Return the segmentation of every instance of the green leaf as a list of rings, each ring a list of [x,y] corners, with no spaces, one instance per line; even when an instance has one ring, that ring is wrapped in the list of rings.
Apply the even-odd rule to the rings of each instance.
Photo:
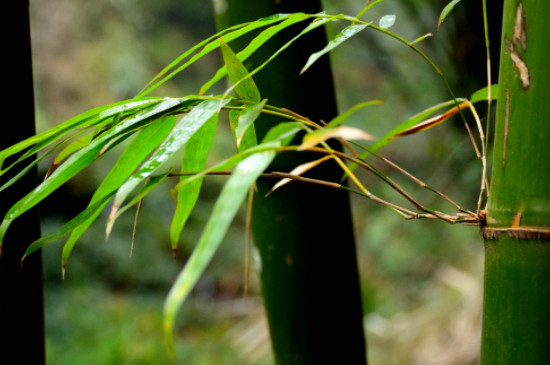
[[[89,205],[92,205],[101,200],[111,192],[116,191],[123,182],[138,168],[141,163],[166,137],[175,124],[175,117],[171,116],[167,116],[159,119],[144,128],[130,143],[125,149],[106,177],[103,180],[92,197]],[[107,199],[101,208],[96,210],[94,214],[90,215],[87,220],[83,221],[79,226],[75,227],[63,248],[62,259],[62,265],[65,266],[69,256],[76,242],[98,216],[109,201]]]
[[[219,41],[222,54],[229,78],[237,94],[241,99],[259,102],[261,98],[260,93],[256,85],[245,66],[241,62],[230,47],[220,38]]]
[[[109,122],[113,115],[104,113],[107,111],[116,109],[118,115],[125,115],[125,111],[135,112],[136,109],[145,107],[163,101],[159,97],[157,99],[149,99],[137,101],[123,101],[93,109],[72,118],[67,121],[36,135],[22,141],[0,152],[0,167],[2,166],[5,159],[22,151],[26,151],[18,160],[8,167],[0,171],[0,176],[18,163],[44,149],[48,147],[53,143],[60,144],[59,140],[68,134],[72,134],[80,128],[87,128]]]
[[[358,110],[368,106],[382,104],[382,101],[378,100],[374,100],[372,101],[366,102],[358,104],[351,108],[345,112],[332,119],[328,124],[329,127],[335,127],[340,125],[346,120],[354,113]]]
[[[171,356],[175,358],[173,339],[173,329],[177,313],[183,302],[189,294],[209,263],[226,234],[229,226],[253,183],[271,162],[275,156],[275,152],[267,152],[253,154],[238,164],[233,173],[224,186],[215,205],[201,237],[191,256],[178,276],[169,293],[164,306],[164,333]]]
[[[254,53],[257,49],[282,30],[287,28],[292,25],[302,21],[308,18],[308,15],[301,13],[289,14],[287,19],[278,24],[272,25],[263,31],[251,41],[248,44],[244,50],[240,51],[237,55],[240,62],[243,62]],[[217,82],[227,75],[227,67],[223,65],[210,80],[201,87],[199,94],[202,95]],[[227,38],[223,38],[227,41]]]
[[[373,140],[374,137],[357,128],[346,126],[340,126],[332,128],[328,127],[321,128],[310,132],[305,135],[303,139],[302,143],[297,150],[304,150],[312,147],[322,142],[331,138],[341,138],[347,140]]]
[[[345,28],[339,33],[338,33],[334,39],[329,42],[325,48],[320,51],[315,53],[310,56],[306,64],[301,71],[300,74],[304,72],[323,55],[329,52],[350,38],[355,35],[368,26],[368,24],[354,24]]]
[[[257,144],[256,141],[256,136],[253,124],[257,119],[260,115],[268,99],[265,99],[260,102],[255,104],[245,106],[244,110],[239,113],[236,126],[235,131],[236,142],[239,149],[245,149]],[[247,131],[249,131],[248,138],[245,138],[245,135],[247,135]],[[245,142],[243,145],[243,138]]]
[[[453,0],[447,4],[443,9],[440,15],[438,23],[437,31],[439,32],[439,30],[440,26],[445,19],[448,15],[453,9],[461,0]]]
[[[380,28],[384,29],[388,29],[395,24],[396,16],[393,14],[389,14],[381,17],[380,21],[379,19],[379,24]]]
[[[116,209],[112,209],[109,218],[107,222],[106,235],[108,238],[113,227],[115,220],[127,210],[137,204],[166,178],[170,175],[170,171],[169,171],[162,174],[158,175],[151,176],[146,179],[144,184],[141,188],[133,197],[130,201],[123,206]]]
[[[23,256],[22,261],[29,255],[46,245],[63,237],[68,234],[74,229],[90,219],[90,218],[98,215],[110,198],[114,195],[115,190],[104,196],[93,204],[91,204],[68,222],[48,234],[43,236],[29,245]]]
[[[141,168],[122,184],[115,197],[114,208],[120,207],[125,199],[137,185],[150,176],[170,158],[182,148],[187,142],[201,127],[205,123],[212,117],[218,113],[219,108],[229,103],[230,99],[226,98],[221,101],[218,99],[212,99],[204,101],[192,109],[176,126],[171,132],[167,139],[163,142],[149,159],[145,162]]]
[[[12,206],[6,214],[0,226],[0,246],[4,236],[12,221],[33,207],[83,169],[95,160],[103,149],[109,144],[126,138],[138,129],[151,122],[152,118],[159,117],[170,110],[182,105],[190,101],[187,99],[168,99],[138,113],[124,120],[100,136],[87,146],[78,151],[72,155],[62,164],[45,180],[29,193]]]
[[[206,39],[182,54],[175,60],[166,67],[139,93],[138,98],[148,94],[173,77],[184,70],[210,52],[219,47],[220,43],[217,39],[221,37],[226,43],[232,40],[240,37],[259,28],[281,21],[292,15],[285,15],[281,14],[257,20],[253,22],[236,25],[220,32]],[[191,55],[193,55],[190,59],[182,64],[181,63]]]
[[[208,155],[210,150],[217,126],[218,120],[217,115],[214,115],[191,137],[185,146],[182,161],[182,171],[194,172],[201,171],[205,168]],[[176,201],[177,201],[176,208],[171,224],[170,233],[171,246],[174,253],[177,248],[180,236],[186,222],[198,198],[202,183],[202,179],[197,179],[191,183],[183,185],[176,189],[177,196]],[[181,182],[189,177],[181,177]]]
[[[174,190],[180,189],[182,185],[188,184],[207,175],[212,173],[226,171],[233,168],[239,163],[252,154],[269,151],[269,152],[274,151],[283,146],[289,144],[297,133],[303,130],[301,124],[298,122],[284,122],[272,127],[264,137],[261,144],[258,145],[239,152],[225,160],[209,168],[195,174],[178,183]]]
[[[485,87],[473,93],[470,98],[470,101],[472,104],[481,101],[487,101],[489,96],[489,87]],[[498,96],[498,84],[493,84],[490,89],[491,93],[491,100],[497,100]]]

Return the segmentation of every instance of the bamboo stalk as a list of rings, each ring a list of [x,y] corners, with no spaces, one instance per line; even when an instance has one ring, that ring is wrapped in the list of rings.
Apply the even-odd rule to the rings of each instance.
[[[550,132],[548,95],[550,95],[550,71],[546,64],[550,41],[547,35],[547,17],[550,12],[550,3],[545,0],[528,1],[506,0],[504,4],[503,29],[500,61],[499,100],[497,107],[491,189],[487,212],[487,227],[482,232],[485,238],[485,283],[482,338],[482,364],[550,364],[550,233],[550,191],[548,187],[550,175],[548,139]]]

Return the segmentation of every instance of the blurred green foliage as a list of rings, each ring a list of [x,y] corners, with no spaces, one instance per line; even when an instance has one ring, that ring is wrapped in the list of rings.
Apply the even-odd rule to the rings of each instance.
[[[60,245],[44,248],[47,345],[48,364],[168,364],[162,336],[161,321],[162,301],[197,239],[225,177],[207,178],[199,201],[186,227],[177,262],[172,259],[169,240],[169,225],[175,204],[169,193],[170,181],[144,201],[133,254],[130,258],[133,218],[130,212],[120,219],[108,241],[104,240],[104,220],[99,220],[79,241],[68,263],[66,280],[61,280]],[[375,364],[428,364],[432,363],[459,364],[476,363],[480,330],[482,246],[474,227],[453,226],[435,221],[405,221],[384,207],[354,196],[353,205],[370,361]],[[215,32],[210,2],[103,0],[31,0],[32,41],[38,130],[43,130],[89,108],[135,95],[161,69],[189,47]],[[178,357],[187,364],[270,364],[269,345],[258,292],[257,278],[251,274],[251,296],[243,299],[244,217],[241,213],[190,300],[183,307],[176,336]],[[368,30],[331,53],[340,111],[367,100],[382,99],[385,104],[360,110],[347,122],[379,137],[406,118],[434,104],[450,99],[441,82],[425,62],[403,45]],[[481,168],[459,119],[429,131],[400,140],[381,150],[382,154],[468,208],[475,208]],[[79,212],[114,161],[106,158],[75,178],[41,207],[45,233]],[[462,14],[459,8],[445,22],[440,33],[420,43],[423,51],[433,58],[462,96],[467,97],[484,83],[463,73],[457,66],[457,49],[468,45],[456,42],[456,34]],[[397,20],[392,30],[410,40],[435,29],[444,1],[400,1],[382,2],[363,17],[376,21],[385,14],[396,14]],[[196,92],[221,63],[219,54],[213,54],[156,93],[160,95],[181,96]],[[405,185],[419,200],[431,207],[445,211],[451,208],[427,191],[417,188],[383,165],[373,162],[385,173]],[[228,127],[222,127],[215,139],[212,162],[233,151]],[[326,2],[327,12],[357,14],[365,1]],[[400,199],[372,176],[363,176],[367,187],[383,198]],[[340,30],[336,24],[329,24],[329,37]],[[478,62],[484,67],[485,61],[483,53]]]

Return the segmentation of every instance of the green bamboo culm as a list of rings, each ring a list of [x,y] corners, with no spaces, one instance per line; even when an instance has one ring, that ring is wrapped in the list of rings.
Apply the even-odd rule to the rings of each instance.
[[[339,363],[366,364],[366,347],[363,326],[361,297],[349,198],[345,192],[302,183],[292,183],[265,197],[275,182],[259,178],[253,206],[252,229],[254,243],[258,250],[261,264],[260,275],[262,294],[266,310],[275,362],[281,365],[335,364]],[[311,54],[325,48],[327,41],[323,28],[309,33],[279,55],[266,68],[253,76],[263,99],[267,98],[269,104],[286,108],[317,121],[322,120],[329,121],[337,114],[332,77],[328,57],[321,59],[301,76],[300,72]],[[321,11],[320,0],[293,1],[232,0],[228,1],[214,1],[218,29],[280,13],[317,13]],[[261,64],[310,23],[304,22],[278,34],[243,63],[250,71]],[[276,171],[287,171],[318,156],[309,156],[304,153],[285,153],[277,157],[270,168]],[[309,177],[330,181],[339,181],[343,173],[336,163],[327,162],[316,168]],[[258,140],[281,119],[263,115],[255,123]],[[239,39],[228,44],[237,52],[247,45],[246,40]]]
[[[520,1],[516,0],[505,0],[504,9],[499,78],[499,99],[497,107],[491,187],[487,213],[487,225],[482,231],[485,238],[485,279],[481,360],[483,365],[504,364],[550,364],[550,151],[548,147],[550,136],[550,102],[550,69],[547,64],[548,51],[550,44],[547,30],[550,2],[543,0]]]

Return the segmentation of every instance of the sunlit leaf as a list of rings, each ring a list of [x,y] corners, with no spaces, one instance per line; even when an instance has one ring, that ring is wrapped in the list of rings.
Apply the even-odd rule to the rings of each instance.
[[[214,114],[189,140],[185,146],[182,161],[182,171],[195,172],[204,170],[209,152],[213,141],[218,122],[218,115]],[[200,191],[202,183],[202,179],[197,179],[191,183],[183,185],[176,189],[176,209],[171,223],[170,232],[171,247],[174,253],[177,247],[180,235],[190,214],[197,201]],[[181,182],[189,177],[181,177]]]
[[[264,30],[248,43],[245,49],[244,49],[237,54],[239,61],[243,62],[254,53],[257,49],[282,30],[288,28],[288,27],[304,20],[308,18],[308,15],[301,13],[296,13],[294,14],[289,14],[286,19],[278,24],[274,24]],[[199,94],[202,95],[208,90],[217,82],[227,75],[227,67],[225,66],[219,69],[213,77],[201,87]],[[227,41],[226,37],[223,38],[228,42]]]
[[[224,186],[215,204],[212,212],[201,237],[191,256],[178,276],[169,293],[164,306],[164,331],[166,340],[171,356],[175,357],[173,346],[173,329],[177,313],[182,304],[193,288],[212,258],[225,236],[229,226],[246,196],[248,191],[253,183],[271,162],[275,156],[275,152],[264,152],[251,155],[237,165],[234,172]]]
[[[119,141],[128,137],[139,128],[151,122],[151,118],[158,117],[169,110],[185,104],[188,99],[170,99],[157,104],[152,107],[125,119],[111,129],[92,141],[89,145],[73,154],[62,164],[45,180],[29,193],[12,206],[6,214],[0,226],[0,244],[4,236],[12,221],[33,207],[82,170],[95,160],[101,150],[107,145],[115,140]]]
[[[310,132],[305,135],[301,144],[299,147],[299,150],[304,150],[312,147],[322,142],[331,138],[341,138],[347,140],[371,140],[375,139],[373,136],[359,129],[353,127],[343,126],[332,128],[327,127],[316,130]]]
[[[215,99],[206,100],[194,107],[175,127],[167,138],[157,149],[149,159],[142,165],[140,169],[124,182],[117,192],[114,202],[114,210],[121,206],[126,197],[130,194],[137,185],[154,173],[175,154],[181,150],[194,133],[195,133],[213,116],[218,113],[219,107],[227,104],[231,100],[227,98],[223,100]]]
[[[92,205],[117,189],[139,166],[142,162],[166,137],[175,124],[175,117],[169,116],[157,120],[144,128],[130,143],[124,150],[112,168],[96,190],[90,201],[89,205]],[[73,230],[63,248],[62,259],[62,265],[65,266],[68,258],[76,242],[98,216],[109,201],[105,200],[103,206],[90,216]]]
[[[394,25],[396,18],[397,17],[393,14],[389,14],[381,17],[380,21],[379,19],[379,24],[380,28],[387,29]]]
[[[259,145],[243,150],[211,167],[195,174],[178,183],[174,190],[175,191],[183,185],[190,183],[197,179],[201,179],[209,174],[213,173],[226,171],[231,169],[250,155],[268,151],[268,152],[275,151],[282,146],[288,145],[293,139],[297,133],[303,130],[300,123],[296,122],[287,122],[283,123],[280,123],[273,127],[268,131]]]
[[[336,35],[334,39],[329,42],[322,50],[315,53],[310,56],[305,66],[301,70],[300,74],[304,72],[314,63],[322,56],[329,52],[350,38],[355,35],[369,25],[367,24],[354,24],[345,28],[339,33]]]
[[[448,15],[453,9],[461,0],[452,0],[444,7],[439,17],[438,25],[437,28],[438,33],[439,31],[440,26],[445,19]]]
[[[485,87],[473,93],[470,98],[470,101],[472,104],[481,101],[487,101],[489,98],[489,87]],[[491,93],[491,100],[497,100],[498,96],[498,84],[493,84],[490,89]]]
[[[3,164],[4,160],[8,157],[24,151],[26,152],[8,167],[0,171],[0,176],[18,163],[29,157],[33,156],[38,152],[46,148],[51,148],[51,144],[55,144],[59,145],[68,134],[73,134],[79,129],[92,127],[104,122],[108,122],[112,116],[111,114],[104,114],[105,112],[116,108],[119,114],[125,115],[125,112],[134,112],[135,109],[142,108],[161,102],[165,98],[156,98],[137,101],[123,101],[105,106],[99,107],[88,111],[72,118],[67,121],[36,135],[22,141],[4,150],[0,151],[0,168]]]

